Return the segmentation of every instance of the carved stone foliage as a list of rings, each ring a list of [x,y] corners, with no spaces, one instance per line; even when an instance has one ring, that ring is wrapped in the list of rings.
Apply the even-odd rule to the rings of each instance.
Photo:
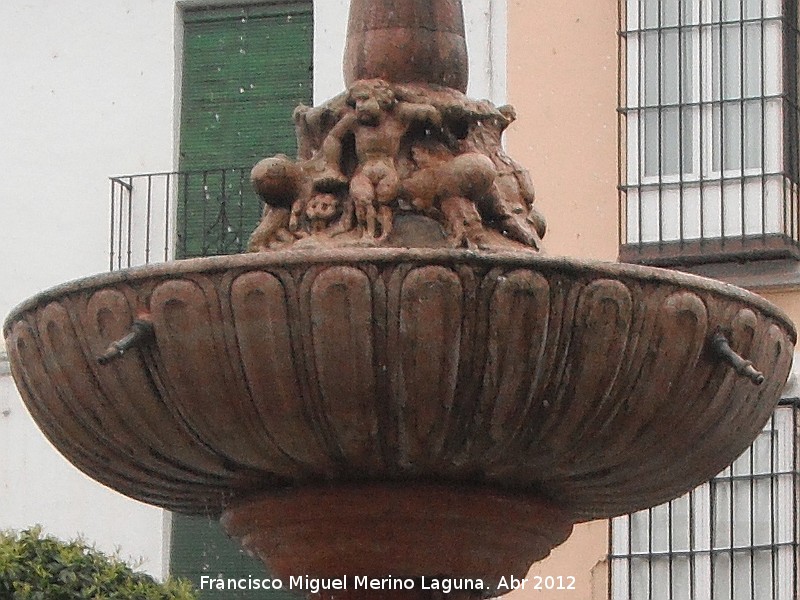
[[[746,448],[772,412],[790,367],[795,330],[778,311],[756,296],[699,278],[619,265],[593,265],[516,253],[487,256],[455,250],[340,250],[336,252],[300,251],[203,259],[100,276],[40,295],[11,316],[4,329],[13,373],[31,413],[53,444],[86,474],[130,496],[180,512],[218,514],[231,500],[291,484],[359,480],[428,480],[520,490],[552,501],[578,521],[620,514],[672,498],[713,476]],[[767,382],[760,387],[741,377],[709,352],[709,337],[722,330],[734,349],[764,371]],[[153,323],[155,340],[104,366],[95,359],[110,342],[125,335],[137,317]]]
[[[378,79],[354,81],[347,92],[316,108],[299,107],[295,112],[299,152],[297,161],[281,155],[261,160],[250,173],[253,184],[266,205],[262,220],[250,239],[251,252],[304,246],[455,247],[539,250],[545,231],[545,221],[534,205],[533,185],[527,171],[502,150],[502,134],[515,118],[514,109],[471,100],[455,89],[426,84],[397,84]]]

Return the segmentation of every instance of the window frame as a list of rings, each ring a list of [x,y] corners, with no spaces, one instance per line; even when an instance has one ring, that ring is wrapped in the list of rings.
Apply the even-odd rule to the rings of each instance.
[[[681,598],[692,600],[715,598],[744,597],[734,593],[737,577],[741,585],[742,571],[749,570],[745,592],[746,597],[756,599],[756,555],[769,553],[771,588],[765,598],[772,600],[798,600],[798,543],[800,539],[800,525],[798,521],[798,495],[800,491],[800,460],[798,456],[798,435],[800,431],[800,398],[783,399],[755,443],[716,477],[681,497],[666,504],[609,521],[609,600],[638,600],[643,597]],[[756,537],[756,485],[769,484],[770,526],[768,545]],[[740,506],[735,502],[737,485],[749,484],[749,519],[745,535],[750,543],[737,543],[735,512]],[[675,543],[675,513],[682,502],[689,508],[687,517],[686,548]],[[757,447],[765,434],[774,434],[774,443],[770,440],[768,469],[756,469]],[[659,569],[663,580],[664,561],[667,561],[668,595],[654,596],[653,589],[664,589],[654,584],[654,573]],[[684,573],[683,588],[679,590],[675,583],[675,565],[680,559],[688,561],[688,573]],[[644,597],[634,582],[643,575],[634,571],[644,568],[649,594]],[[728,484],[732,492],[729,501],[719,502],[720,491]],[[714,565],[728,557],[731,566],[723,573]],[[714,529],[724,529],[726,524],[730,531],[728,542]],[[635,520],[645,524],[646,532],[636,534]],[[720,527],[715,524],[721,516],[729,522]],[[665,530],[668,548],[663,549]],[[748,568],[741,569],[742,556]]]
[[[621,261],[666,266],[758,258],[800,258],[800,234],[797,184],[787,163],[791,152],[790,121],[797,121],[797,112],[784,88],[792,83],[787,64],[798,55],[787,50],[798,34],[787,21],[796,9],[797,0],[752,0],[760,6],[755,16],[740,9],[734,19],[720,19],[712,9],[727,0],[672,0],[672,18],[666,17],[662,0],[620,0],[619,29],[619,244]],[[752,46],[760,50],[753,59],[758,71],[757,95],[750,94],[743,74],[735,79],[738,89],[726,95],[722,88],[725,71],[721,60],[726,27],[738,33],[739,45],[734,50],[742,66],[746,65],[748,29],[755,32]],[[665,62],[661,52],[665,36],[678,32],[666,56],[676,53],[677,103],[664,103]],[[646,131],[649,110],[657,114],[658,125],[649,125],[657,136],[655,166],[646,146],[654,134]],[[655,64],[646,57],[644,36],[649,34],[659,47]],[[658,72],[649,82],[658,86],[655,100],[645,89],[646,64]],[[735,129],[729,138],[720,120],[728,121],[727,111],[734,111]],[[656,22],[644,15],[646,6],[659,6]],[[670,152],[665,150],[670,130],[678,136]],[[739,156],[729,167],[725,160],[732,152]],[[757,154],[751,163],[749,147]],[[754,124],[747,115],[757,115]],[[673,109],[676,116],[665,117]],[[665,118],[673,119],[665,128]]]

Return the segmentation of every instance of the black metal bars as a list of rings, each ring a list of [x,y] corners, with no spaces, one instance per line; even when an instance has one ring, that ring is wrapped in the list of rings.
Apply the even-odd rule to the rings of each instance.
[[[800,217],[798,187],[798,33],[797,0],[620,0],[619,40],[619,222],[621,260],[653,264],[676,264],[742,258],[800,258]]]
[[[250,167],[235,167],[193,171],[163,172],[110,177],[110,235],[109,268],[113,270],[154,262],[174,259],[242,252],[246,247],[249,234],[256,226],[261,213],[261,204],[248,182]]]
[[[800,472],[798,462],[798,400],[784,400],[753,445],[729,467],[712,480],[683,497],[662,506],[613,520],[610,527],[610,600],[798,600],[798,500]]]

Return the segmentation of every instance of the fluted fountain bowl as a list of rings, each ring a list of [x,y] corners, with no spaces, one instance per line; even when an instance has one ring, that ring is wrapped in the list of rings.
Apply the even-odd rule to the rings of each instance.
[[[567,537],[573,523],[618,515],[670,500],[712,477],[745,450],[772,413],[790,368],[796,333],[788,318],[762,298],[719,282],[663,270],[511,253],[482,254],[464,250],[341,249],[280,252],[187,260],[91,277],[44,292],[15,309],[3,327],[13,374],[28,408],[50,441],[87,475],[131,497],[175,511],[221,515],[228,530],[281,573],[333,573],[356,560],[366,575],[390,568],[392,573],[466,574],[491,571],[503,552],[526,555],[505,571],[522,571]],[[151,323],[154,337],[106,365],[96,360],[112,342],[127,335],[134,321]],[[760,386],[741,376],[712,351],[712,338],[724,334],[733,350],[765,372]],[[338,545],[317,560],[308,549],[333,542]],[[405,544],[415,552],[385,551],[391,544]],[[334,534],[338,522],[348,534]]]

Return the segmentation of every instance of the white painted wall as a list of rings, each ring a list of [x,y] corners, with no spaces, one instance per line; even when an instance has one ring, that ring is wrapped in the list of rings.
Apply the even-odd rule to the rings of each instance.
[[[14,306],[43,288],[108,269],[109,175],[169,171],[175,167],[180,73],[180,10],[174,0],[28,0],[0,2],[0,247],[0,318]],[[67,539],[81,534],[107,552],[120,548],[123,555],[142,559],[142,568],[161,578],[166,572],[168,529],[163,511],[137,503],[89,480],[62,458],[42,436],[23,406],[11,380],[0,366],[0,528],[23,528],[40,522],[48,532]],[[505,0],[464,0],[469,46],[472,59],[470,91],[473,96],[505,101]],[[348,0],[315,0],[315,103],[342,92],[341,60],[347,15]],[[182,4],[202,4],[194,0]]]
[[[0,2],[0,141],[0,258],[0,315],[6,315],[13,305],[47,286],[107,269],[108,176],[116,173],[171,169],[173,162],[174,100],[174,6],[171,0],[73,0],[68,3],[51,0],[28,0],[24,2]],[[81,534],[106,551],[120,548],[123,556],[142,557],[144,569],[157,576],[163,576],[162,511],[128,499],[89,480],[58,455],[33,424],[7,375],[0,378],[0,528],[20,528],[40,523],[52,534],[67,538]]]
[[[0,314],[6,314],[12,305],[44,287],[106,268],[108,176],[115,173],[159,170],[173,166],[174,8],[170,0],[114,0],[103,2],[80,0],[64,3],[51,0],[0,3],[0,133],[0,223],[4,224],[0,247],[3,256],[0,291]]]

